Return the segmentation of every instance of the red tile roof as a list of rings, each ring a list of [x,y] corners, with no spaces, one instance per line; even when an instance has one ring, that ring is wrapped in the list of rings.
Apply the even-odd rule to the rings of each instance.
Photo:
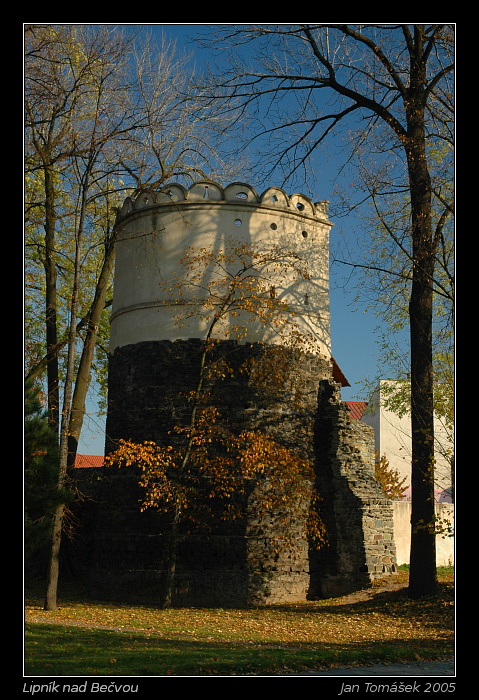
[[[368,403],[366,402],[345,401],[344,403],[347,405],[351,417],[357,419],[361,419],[367,407]]]
[[[104,455],[85,455],[77,454],[75,461],[75,468],[86,468],[99,467],[103,466],[104,460]]]
[[[347,379],[333,357],[331,357],[332,366],[333,372],[333,377],[334,381],[338,383],[343,387],[347,387],[351,386]]]

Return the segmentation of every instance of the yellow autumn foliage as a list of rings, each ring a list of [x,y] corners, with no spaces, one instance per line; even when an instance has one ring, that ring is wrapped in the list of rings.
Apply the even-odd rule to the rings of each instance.
[[[150,441],[138,443],[121,439],[117,448],[105,458],[105,466],[135,466],[140,470],[139,483],[144,493],[141,509],[153,508],[163,512],[175,512],[180,520],[208,530],[215,521],[232,521],[245,516],[245,509],[249,495],[254,494],[255,512],[260,519],[269,516],[279,525],[282,538],[287,538],[287,525],[291,517],[304,523],[304,535],[314,540],[318,546],[325,544],[326,537],[318,506],[321,498],[313,491],[314,473],[311,463],[299,456],[295,451],[262,432],[244,431],[236,434],[221,421],[217,409],[209,407],[199,410],[194,429],[175,428],[172,442],[181,442],[178,446],[162,446]],[[190,457],[185,462],[185,453],[188,448]]]

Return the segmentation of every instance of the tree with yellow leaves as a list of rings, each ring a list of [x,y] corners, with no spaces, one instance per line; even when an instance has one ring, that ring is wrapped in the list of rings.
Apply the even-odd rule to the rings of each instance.
[[[388,460],[385,455],[379,455],[379,451],[376,449],[375,456],[375,478],[380,484],[386,496],[392,500],[400,500],[402,499],[407,488],[406,482],[406,478],[402,479],[401,478],[398,470],[391,468]]]

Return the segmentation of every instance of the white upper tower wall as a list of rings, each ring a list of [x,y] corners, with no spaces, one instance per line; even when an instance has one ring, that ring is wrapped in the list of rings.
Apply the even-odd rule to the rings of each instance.
[[[312,351],[330,358],[329,269],[329,232],[332,225],[328,220],[327,202],[313,203],[306,195],[296,194],[289,196],[280,188],[270,187],[260,196],[246,183],[233,183],[225,187],[210,181],[198,181],[187,189],[178,184],[169,185],[158,191],[142,192],[135,199],[127,198],[118,214],[113,306],[111,320],[110,353],[118,347],[145,341],[205,338],[210,327],[213,292],[212,283],[222,275],[233,274],[240,268],[232,262],[225,273],[220,264],[211,264],[199,273],[194,285],[181,286],[185,276],[184,258],[187,250],[216,252],[220,263],[223,253],[234,251],[240,246],[263,253],[284,251],[284,259],[276,267],[272,261],[263,272],[271,293],[284,304],[290,325],[312,340]],[[255,321],[254,316],[230,314],[215,326],[214,337],[235,338],[234,330],[241,321],[249,330],[238,338],[243,342],[285,343],[285,337]],[[288,259],[293,263],[288,270],[285,263]],[[298,268],[307,273],[298,275]]]

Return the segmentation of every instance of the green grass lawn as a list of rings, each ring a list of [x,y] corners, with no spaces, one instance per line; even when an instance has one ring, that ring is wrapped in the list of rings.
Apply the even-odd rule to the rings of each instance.
[[[440,659],[452,656],[454,648],[454,594],[452,569],[439,569],[440,588],[438,594],[421,600],[410,600],[407,596],[407,571],[403,569],[398,576],[405,586],[395,591],[376,589],[377,593],[370,599],[356,602],[341,598],[287,605],[277,605],[239,609],[177,608],[163,610],[154,608],[112,604],[88,600],[78,588],[60,587],[58,611],[43,611],[43,590],[27,587],[25,637],[25,676],[96,676],[243,675],[329,667],[337,665],[379,663]]]

